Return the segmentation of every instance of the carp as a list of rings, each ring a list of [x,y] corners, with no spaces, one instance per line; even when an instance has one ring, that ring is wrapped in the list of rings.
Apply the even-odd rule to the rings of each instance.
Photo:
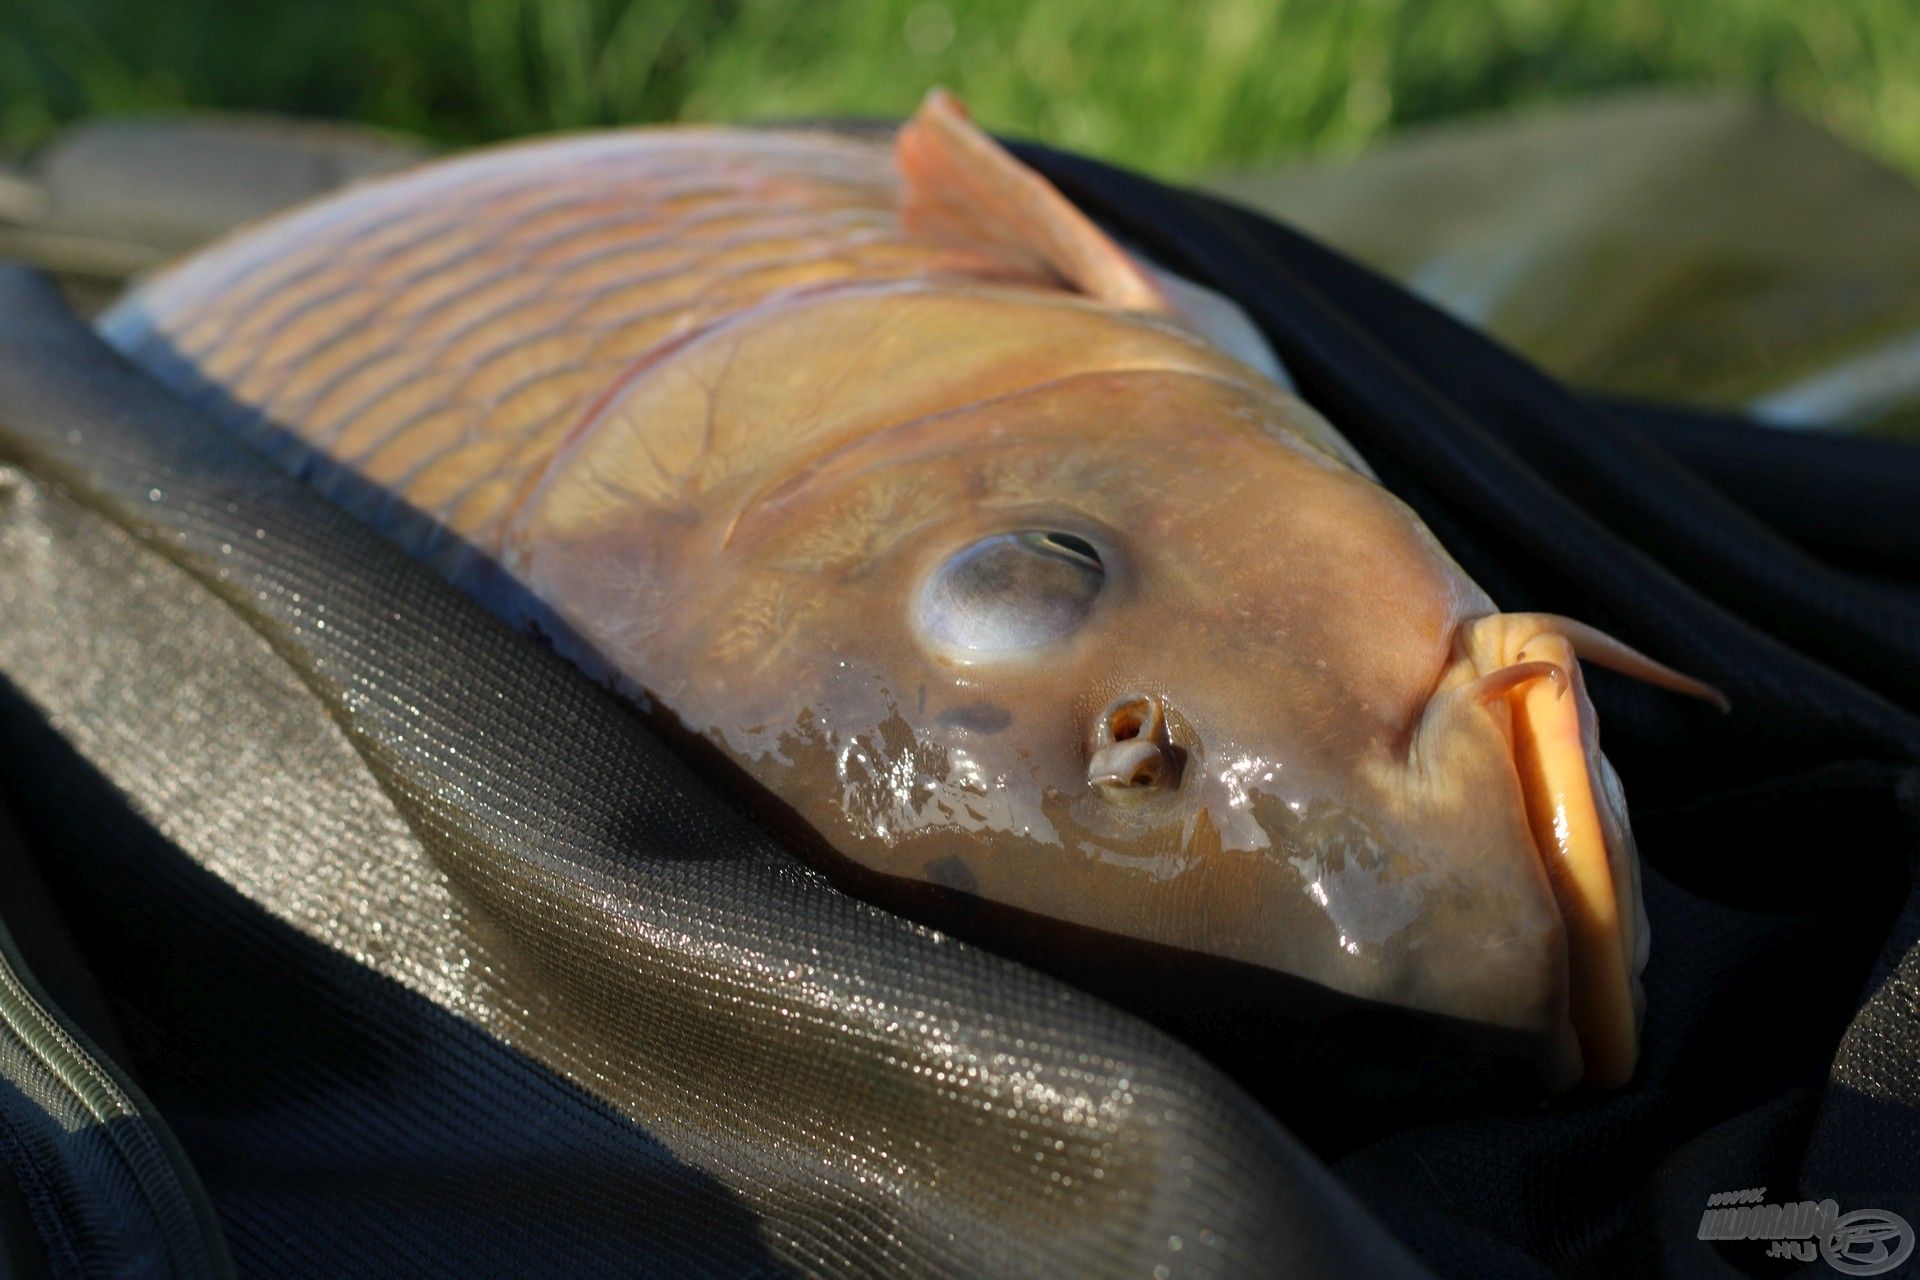
[[[102,319],[102,332],[128,356],[520,624],[736,769],[879,899],[924,888],[1088,936],[1287,976],[1340,996],[1502,1031],[1548,1088],[1622,1084],[1636,1064],[1647,935],[1625,805],[1582,680],[1582,659],[1711,700],[1713,691],[1572,620],[1501,612],[1329,422],[1302,400],[1231,305],[1137,259],[937,92],[892,138],[793,128],[640,128],[509,145],[367,182],[233,235],[135,289]]]

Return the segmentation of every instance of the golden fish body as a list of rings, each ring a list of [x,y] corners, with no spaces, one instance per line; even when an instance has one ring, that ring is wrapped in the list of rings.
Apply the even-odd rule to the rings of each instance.
[[[518,619],[718,748],[874,884],[929,885],[1092,932],[1292,975],[1338,992],[1512,1032],[1549,1084],[1624,1080],[1634,1061],[1645,936],[1623,804],[1597,743],[1573,648],[1673,684],[1680,678],[1562,619],[1502,615],[1321,416],[1249,362],[1243,340],[1192,294],[1142,268],[937,95],[894,143],[797,131],[636,131],[512,146],[375,182],[242,233],[134,292],[102,324],[123,350]]]

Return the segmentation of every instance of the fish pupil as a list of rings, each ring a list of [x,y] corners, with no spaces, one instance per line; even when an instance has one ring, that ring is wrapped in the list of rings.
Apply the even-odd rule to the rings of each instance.
[[[1065,551],[1086,561],[1096,567],[1102,567],[1102,561],[1098,552],[1090,542],[1074,534],[1057,531],[1050,531],[1042,534],[1042,541],[1055,548]]]

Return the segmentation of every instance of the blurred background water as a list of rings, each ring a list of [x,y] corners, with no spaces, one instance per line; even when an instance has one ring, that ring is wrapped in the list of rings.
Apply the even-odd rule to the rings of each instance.
[[[366,121],[458,144],[563,128],[682,119],[736,121],[796,115],[902,115],[932,83],[952,86],[993,126],[1177,178],[1276,158],[1354,151],[1403,125],[1568,99],[1627,85],[1712,86],[1756,92],[1791,106],[1873,153],[1920,173],[1920,5],[1902,0],[1041,0],[6,0],[0,12],[0,149],[22,152],[77,117],[199,107],[285,112]]]

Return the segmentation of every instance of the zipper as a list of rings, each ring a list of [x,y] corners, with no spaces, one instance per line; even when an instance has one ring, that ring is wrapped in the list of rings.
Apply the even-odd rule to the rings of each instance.
[[[231,1280],[233,1270],[213,1209],[184,1155],[154,1109],[135,1087],[49,1000],[29,972],[4,923],[0,921],[0,1033],[8,1033],[50,1074],[99,1129],[135,1188],[158,1232],[171,1275],[181,1280]]]

